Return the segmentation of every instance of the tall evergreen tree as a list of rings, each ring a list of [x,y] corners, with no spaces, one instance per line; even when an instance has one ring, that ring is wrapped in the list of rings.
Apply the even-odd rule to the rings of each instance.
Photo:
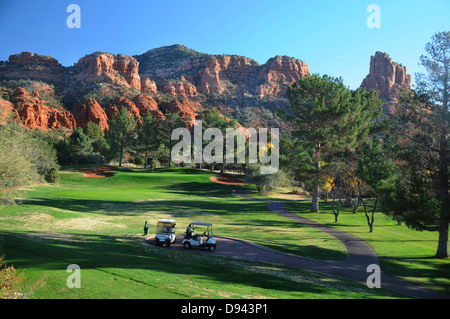
[[[151,112],[148,112],[142,116],[141,121],[137,126],[137,140],[136,138],[137,147],[136,147],[139,151],[144,152],[144,168],[147,168],[149,155],[149,152],[156,150],[160,146],[161,142],[161,138],[160,134],[161,126],[160,122],[152,116]]]
[[[88,137],[84,134],[82,128],[75,128],[72,133],[69,139],[68,150],[70,155],[75,161],[76,166],[78,166],[79,160],[87,156],[92,153],[93,149],[92,144]]]
[[[237,128],[237,121],[233,119],[231,120],[222,115],[217,109],[213,109],[212,111],[208,111],[203,117],[202,122],[202,129],[205,130],[209,128],[215,128],[219,129],[222,133],[223,137],[223,145],[227,144],[226,143],[226,128]],[[225,149],[223,149],[221,166],[220,173],[223,174],[225,167],[225,153],[226,155]]]
[[[284,116],[294,128],[292,135],[295,139],[294,143],[297,148],[295,155],[298,167],[296,171],[299,179],[307,185],[312,195],[312,201],[311,212],[319,212],[319,202],[320,190],[327,181],[326,171],[322,167],[330,162],[336,154],[346,152],[353,152],[360,143],[367,138],[370,132],[376,128],[376,120],[380,117],[382,101],[378,97],[376,92],[367,92],[363,89],[352,91],[344,86],[342,79],[330,77],[326,75],[321,77],[314,74],[303,78],[289,87],[287,95],[291,104]]]
[[[172,141],[171,136],[173,131],[177,128],[181,128],[186,127],[186,122],[176,113],[165,113],[166,119],[162,122],[161,129],[161,141],[164,145],[169,151],[169,167],[173,166],[171,150],[175,144],[175,141]]]
[[[397,112],[393,115],[394,123],[393,130],[386,145],[391,145],[391,151],[398,164],[398,168],[401,172],[393,185],[386,185],[383,195],[383,206],[386,212],[403,221],[410,227],[418,230],[437,231],[439,236],[436,258],[442,258],[449,257],[448,242],[448,233],[450,220],[449,205],[449,174],[448,167],[450,163],[450,121],[448,109],[448,101],[450,94],[450,32],[441,32],[434,35],[431,42],[426,44],[425,49],[428,55],[421,57],[421,64],[425,67],[426,73],[416,75],[417,88],[415,92],[403,92],[399,98],[400,103]]]
[[[122,165],[122,161],[124,152],[127,148],[131,146],[134,136],[134,132],[137,124],[135,119],[129,111],[125,108],[121,107],[116,115],[112,117],[112,119],[108,121],[109,129],[105,133],[105,137],[113,150],[115,150],[119,157],[119,167],[123,166]]]
[[[378,138],[374,137],[371,143],[367,142],[364,142],[361,148],[360,156],[358,166],[356,173],[359,179],[356,180],[358,201],[362,203],[369,228],[369,232],[373,232],[374,220],[374,216],[377,209],[380,195],[380,188],[384,187],[388,184],[392,185],[392,181],[396,176],[396,169],[391,159],[387,158],[383,152]],[[370,197],[374,199],[374,203],[369,216],[368,206],[364,197]]]

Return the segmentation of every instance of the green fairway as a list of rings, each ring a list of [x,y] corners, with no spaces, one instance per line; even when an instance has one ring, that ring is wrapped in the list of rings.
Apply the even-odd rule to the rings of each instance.
[[[360,284],[290,268],[227,258],[211,254],[203,255],[154,247],[143,243],[143,224],[148,219],[151,233],[155,230],[156,221],[161,218],[175,218],[177,222],[177,233],[183,232],[190,221],[206,221],[214,223],[216,235],[240,238],[284,252],[321,260],[340,260],[345,258],[345,251],[340,242],[330,236],[308,227],[303,227],[268,210],[264,202],[246,200],[231,193],[238,187],[210,182],[211,173],[192,169],[175,168],[158,170],[128,169],[117,170],[113,177],[100,179],[86,178],[75,170],[68,169],[61,172],[60,186],[39,185],[23,191],[20,205],[2,207],[0,214],[0,247],[7,264],[20,268],[31,283],[46,276],[46,285],[33,294],[34,298],[320,298],[384,298],[395,295],[378,289],[372,290]],[[68,289],[66,267],[75,263],[81,267],[82,289]]]
[[[342,208],[339,216],[338,223],[334,223],[334,214],[329,204],[321,202],[321,213],[310,213],[310,201],[285,201],[285,207],[292,212],[325,225],[336,228],[362,239],[370,245],[378,255],[382,271],[394,276],[419,284],[431,289],[435,289],[450,294],[450,260],[433,258],[436,252],[438,240],[438,232],[421,232],[409,229],[404,225],[399,225],[389,217],[379,212],[375,213],[374,231],[370,233],[362,206],[357,214],[353,214],[351,209]]]

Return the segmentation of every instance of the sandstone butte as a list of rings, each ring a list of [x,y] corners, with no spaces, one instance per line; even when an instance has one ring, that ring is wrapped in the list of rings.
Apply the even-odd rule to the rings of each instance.
[[[388,54],[377,51],[374,56],[371,56],[370,63],[370,70],[368,75],[362,82],[361,86],[367,90],[372,90],[379,91],[380,93],[379,97],[385,101],[383,108],[386,113],[391,113],[393,112],[398,101],[397,97],[401,89],[411,90],[411,75],[407,74],[406,68],[400,64],[392,61]]]
[[[96,52],[82,58],[75,64],[75,68],[79,73],[75,77],[78,81],[86,83],[105,82],[112,84],[119,84],[141,90],[141,80],[139,74],[139,63],[132,57],[119,54],[120,55],[115,55],[103,52]]]
[[[112,117],[120,106],[126,107],[137,119],[147,112],[164,121],[166,112],[176,112],[184,119],[190,119],[188,126],[192,125],[194,120],[201,117],[202,103],[218,96],[222,99],[217,107],[221,109],[232,109],[233,105],[227,105],[227,96],[239,96],[249,94],[262,102],[273,99],[287,104],[286,90],[289,85],[309,74],[309,69],[305,62],[286,56],[277,56],[260,65],[254,60],[240,56],[216,55],[204,55],[191,57],[169,64],[161,63],[152,69],[140,70],[140,56],[132,57],[119,54],[115,55],[103,52],[97,52],[85,56],[71,67],[63,67],[53,58],[27,52],[9,56],[9,62],[0,61],[0,81],[27,79],[45,83],[29,94],[30,89],[15,87],[13,93],[3,92],[4,96],[10,94],[7,100],[0,99],[0,108],[14,113],[26,127],[44,130],[55,128],[66,128],[71,131],[74,127],[84,127],[89,120],[99,125],[103,130],[108,129],[107,121]],[[369,90],[379,90],[381,98],[385,100],[385,108],[389,113],[396,104],[398,92],[402,88],[410,88],[411,76],[407,74],[406,68],[391,60],[386,53],[376,52],[370,62],[370,71],[361,86]],[[81,95],[76,103],[68,107],[71,111],[49,106],[50,102],[41,97],[55,96],[53,86],[58,87],[61,92],[68,92],[75,96],[85,94],[85,89],[100,84],[116,94],[108,100],[97,101],[95,97],[85,98]],[[5,112],[1,112],[0,121],[4,121]],[[40,97],[38,92],[49,91]],[[263,113],[256,109],[255,116]],[[250,123],[259,123],[256,118]]]

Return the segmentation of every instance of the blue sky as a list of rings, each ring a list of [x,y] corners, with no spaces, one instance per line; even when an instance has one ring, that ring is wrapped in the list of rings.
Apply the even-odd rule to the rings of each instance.
[[[450,0],[415,1],[395,0],[319,0],[315,1],[293,0],[242,0],[238,1],[196,0],[139,1],[133,0],[122,1],[110,0],[76,0],[14,1],[0,0],[0,60],[7,60],[9,55],[27,51],[52,56],[65,66],[73,65],[80,58],[87,54],[97,51],[135,55],[160,46],[176,44],[182,44],[197,51],[214,54],[235,54],[249,57],[262,64],[275,55],[287,55],[301,60],[308,64],[311,73],[326,74],[343,78],[346,85],[354,89],[359,86],[369,71],[370,56],[379,51],[388,53],[393,60],[406,66],[410,75],[422,70],[418,65],[420,55],[424,54],[424,46],[435,32],[450,30]],[[69,29],[66,24],[68,4],[79,4],[81,11],[81,29]],[[370,4],[377,4],[381,10],[381,28],[368,29],[366,22],[370,14],[366,10]]]

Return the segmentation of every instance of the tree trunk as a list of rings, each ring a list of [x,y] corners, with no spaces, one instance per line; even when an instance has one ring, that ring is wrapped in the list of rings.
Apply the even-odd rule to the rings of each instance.
[[[333,210],[335,218],[335,223],[338,223],[338,218],[340,209],[340,205],[338,202],[337,207],[337,208],[335,211],[334,204],[333,205]]]
[[[439,195],[441,202],[440,214],[441,222],[440,220],[438,249],[436,254],[436,258],[445,258],[449,257],[448,244],[448,239],[449,217],[448,210],[449,200],[448,167],[447,133],[448,129],[447,123],[448,115],[448,89],[447,85],[448,81],[448,69],[446,66],[445,71],[443,98],[442,117],[443,124],[440,133],[439,166],[439,175],[438,179]]]
[[[341,203],[342,201],[340,197],[336,205],[336,200],[334,195],[333,194],[333,199],[331,203],[331,205],[335,218],[335,223],[338,223],[338,218],[340,210]]]
[[[352,213],[355,214],[357,213],[359,204],[359,199],[360,198],[356,197],[353,205],[353,209]]]
[[[319,212],[319,195],[320,197],[319,190],[319,186],[316,186],[312,194],[312,201],[311,208],[311,212]]]
[[[220,174],[223,176],[225,168],[225,152],[223,152],[222,162],[221,165]]]
[[[122,165],[122,161],[124,146],[123,141],[121,144],[119,158],[119,167],[123,166]]]
[[[349,208],[352,207],[352,197],[348,195],[345,198],[345,207]]]
[[[443,222],[439,229],[439,236],[438,247],[437,252],[435,256],[437,258],[448,258],[449,256],[448,240],[449,222],[447,221],[448,222]]]
[[[363,205],[367,222],[369,227],[369,232],[371,233],[373,232],[374,216],[377,207],[378,199],[379,198],[376,198],[373,210],[372,211],[371,216],[369,216],[367,209],[367,207],[365,201],[364,201],[361,196],[360,199]]]
[[[313,188],[312,197],[311,212],[319,212],[319,203],[320,189],[319,185],[314,185]],[[321,169],[321,163],[320,159],[321,153],[321,147],[320,143],[316,143],[316,146],[313,158],[314,159],[317,172],[318,175]]]
[[[144,169],[146,169],[148,164],[148,147],[145,152],[144,167]]]

